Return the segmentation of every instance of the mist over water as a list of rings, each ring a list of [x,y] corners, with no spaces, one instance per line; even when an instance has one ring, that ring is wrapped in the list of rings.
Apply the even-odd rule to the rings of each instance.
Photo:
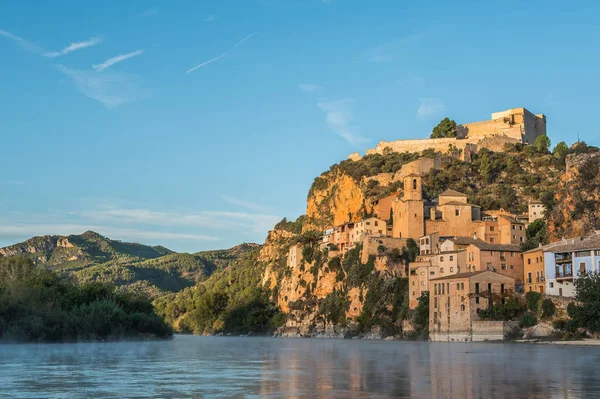
[[[314,398],[433,398],[559,398],[600,397],[600,377],[595,369],[600,363],[600,348],[592,347],[509,344],[458,344],[366,341],[178,336],[172,340],[134,343],[0,345],[0,398]]]

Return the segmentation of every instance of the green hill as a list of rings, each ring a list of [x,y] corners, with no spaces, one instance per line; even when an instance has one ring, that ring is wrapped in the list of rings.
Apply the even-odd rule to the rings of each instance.
[[[258,247],[258,244],[242,244],[230,249],[199,252],[194,254],[176,253],[162,246],[149,246],[136,243],[128,243],[110,239],[92,231],[88,231],[80,235],[34,237],[24,242],[0,249],[0,257],[15,256],[31,259],[37,266],[55,271],[64,278],[71,279],[78,282],[104,282],[112,284],[123,289],[143,291],[154,297],[166,292],[177,292],[206,279],[216,271],[223,269],[246,253]]]

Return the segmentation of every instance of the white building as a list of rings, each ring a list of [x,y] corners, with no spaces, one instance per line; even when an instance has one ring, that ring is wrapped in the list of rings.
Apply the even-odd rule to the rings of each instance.
[[[548,249],[544,249],[544,262],[546,278],[546,294],[567,297],[573,297],[575,293],[574,283],[578,277],[592,273],[600,273],[600,234],[596,234],[590,237],[569,239],[557,245],[550,246]]]

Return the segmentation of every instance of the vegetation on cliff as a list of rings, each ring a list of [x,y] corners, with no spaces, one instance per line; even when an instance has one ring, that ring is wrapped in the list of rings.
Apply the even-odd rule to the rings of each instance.
[[[187,288],[176,294],[165,295],[155,300],[156,311],[179,331],[200,334],[231,333],[266,333],[271,332],[285,321],[275,304],[270,301],[268,290],[263,289],[260,284],[265,268],[265,264],[258,261],[259,249],[255,248],[229,264],[226,268],[215,273],[209,278],[193,287]]]
[[[434,139],[437,138],[452,138],[457,136],[457,125],[455,121],[450,119],[446,117],[442,120],[441,120],[439,124],[433,128],[430,138]]]
[[[31,260],[18,257],[0,258],[0,340],[11,342],[59,342],[83,340],[88,341],[151,338],[169,338],[172,334],[172,330],[155,312],[149,298],[140,294],[116,292],[114,286],[100,283],[89,283],[78,285],[63,280],[56,273],[35,266]]]

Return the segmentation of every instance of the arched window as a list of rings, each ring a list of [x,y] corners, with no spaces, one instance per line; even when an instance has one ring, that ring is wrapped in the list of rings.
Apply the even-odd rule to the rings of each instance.
[[[416,190],[417,188],[417,179],[413,179],[413,189]]]
[[[463,304],[461,304],[461,311],[465,311],[465,305]]]

